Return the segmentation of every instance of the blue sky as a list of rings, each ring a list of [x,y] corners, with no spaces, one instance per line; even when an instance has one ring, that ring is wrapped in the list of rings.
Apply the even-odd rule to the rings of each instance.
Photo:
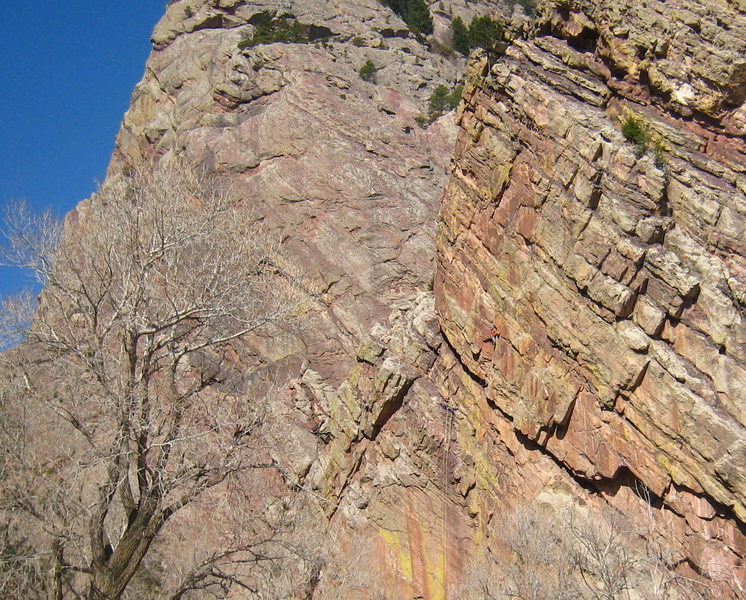
[[[150,48],[150,35],[155,24],[165,11],[166,0],[128,0],[124,2],[108,2],[101,0],[37,0],[31,2],[0,0],[5,9],[0,24],[0,204],[3,210],[11,199],[24,199],[39,209],[50,207],[61,216],[92,193],[104,175],[113,147],[114,139],[134,86],[141,77]],[[15,293],[24,279],[10,269],[0,269],[0,294]]]

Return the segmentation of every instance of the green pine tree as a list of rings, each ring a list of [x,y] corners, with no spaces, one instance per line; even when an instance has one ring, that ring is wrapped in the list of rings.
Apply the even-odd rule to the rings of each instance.
[[[501,25],[490,17],[485,15],[481,17],[475,17],[472,21],[469,27],[469,39],[471,48],[479,47],[489,51],[496,51],[503,39],[503,33]]]
[[[448,97],[448,104],[449,110],[455,109],[459,104],[461,100],[463,92],[463,85],[457,84],[451,92]]]
[[[453,47],[454,49],[464,55],[468,55],[471,49],[468,29],[461,18],[462,17],[455,17],[451,24]]]
[[[375,65],[371,60],[367,60],[362,67],[358,71],[360,77],[365,81],[371,82],[375,82],[375,75],[378,69]]]
[[[427,3],[423,0],[384,0],[384,3],[392,9],[396,14],[402,18],[412,32],[418,35],[430,35],[433,31],[433,24]]]
[[[448,88],[444,84],[439,84],[430,96],[429,105],[429,114],[431,121],[436,119],[449,109],[449,97],[450,93]]]
[[[428,5],[422,0],[407,0],[405,12],[403,18],[411,30],[416,34],[428,35],[433,32],[433,22],[430,14]]]

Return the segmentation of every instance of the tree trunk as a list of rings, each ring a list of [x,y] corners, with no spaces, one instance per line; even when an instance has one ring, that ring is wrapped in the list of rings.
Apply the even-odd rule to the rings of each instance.
[[[91,583],[88,594],[88,600],[119,600],[129,582],[138,569],[163,523],[161,515],[152,511],[146,511],[141,509],[118,543],[106,560],[93,562]]]
[[[55,538],[52,544],[52,558],[51,573],[52,585],[50,591],[50,600],[62,600],[63,598],[62,578],[63,552],[63,546],[60,540]]]

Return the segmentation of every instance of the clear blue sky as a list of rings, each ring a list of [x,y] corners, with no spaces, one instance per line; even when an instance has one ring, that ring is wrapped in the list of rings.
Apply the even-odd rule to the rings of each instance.
[[[61,216],[92,193],[104,175],[113,147],[114,139],[134,86],[141,79],[150,47],[150,35],[155,24],[165,11],[166,0],[128,0],[120,3],[101,0],[50,0],[20,1],[0,0],[3,10],[0,25],[0,206],[4,210],[9,200],[25,198],[32,206],[43,208],[50,206]],[[12,270],[0,269],[0,294],[15,293],[22,279]]]

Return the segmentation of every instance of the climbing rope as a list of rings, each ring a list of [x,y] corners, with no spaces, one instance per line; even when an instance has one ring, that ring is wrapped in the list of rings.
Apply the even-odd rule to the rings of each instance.
[[[447,600],[447,560],[448,548],[447,525],[447,501],[448,479],[448,456],[450,448],[454,409],[446,405],[442,406],[446,411],[446,442],[443,457],[442,474],[443,472],[442,491],[443,495],[442,518],[442,575],[443,599]]]

